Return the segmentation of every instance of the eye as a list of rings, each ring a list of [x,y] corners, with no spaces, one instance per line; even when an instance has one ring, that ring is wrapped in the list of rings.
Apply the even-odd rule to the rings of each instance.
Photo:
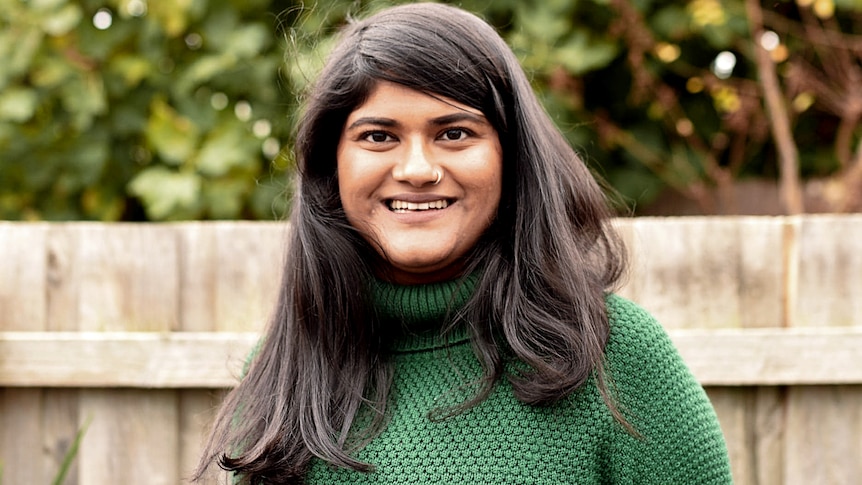
[[[379,131],[372,131],[361,134],[360,140],[376,143],[383,143],[394,140],[394,138],[385,132]]]
[[[468,135],[467,130],[460,128],[452,128],[444,131],[441,136],[444,140],[451,141],[457,141],[465,139]]]

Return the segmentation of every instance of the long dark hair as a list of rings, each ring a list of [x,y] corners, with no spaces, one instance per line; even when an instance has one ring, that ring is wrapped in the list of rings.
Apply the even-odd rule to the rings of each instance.
[[[292,213],[280,299],[259,351],[243,381],[225,399],[199,466],[198,478],[216,459],[223,468],[240,473],[243,483],[299,483],[314,455],[336,466],[368,471],[373,466],[353,459],[351,452],[385,426],[385,409],[392,372],[386,357],[386,333],[369,307],[366,281],[372,278],[375,252],[347,222],[339,199],[336,175],[336,146],[347,115],[365,100],[377,82],[384,80],[457,101],[481,111],[498,132],[504,155],[503,192],[496,219],[470,255],[467,271],[480,274],[474,295],[459,315],[470,327],[474,351],[484,370],[477,395],[450,412],[459,412],[485,399],[499,379],[508,378],[519,401],[533,405],[551,405],[594,377],[612,413],[625,424],[610,396],[602,360],[609,329],[604,295],[619,279],[624,267],[623,250],[609,225],[610,213],[599,185],[544,112],[514,54],[491,26],[472,14],[442,4],[414,4],[391,8],[347,27],[309,95],[295,144],[299,181]],[[514,358],[527,365],[517,374],[507,374],[504,363]],[[363,408],[371,417],[361,430],[351,429]]]

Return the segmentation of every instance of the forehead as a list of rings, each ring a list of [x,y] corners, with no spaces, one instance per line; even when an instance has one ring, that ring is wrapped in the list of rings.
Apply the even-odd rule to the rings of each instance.
[[[448,97],[427,93],[396,83],[385,81],[379,81],[372,87],[364,101],[355,108],[348,116],[348,120],[355,119],[360,117],[402,112],[406,114],[416,114],[420,107],[423,111],[444,113],[459,112],[466,112],[485,118],[482,112]]]

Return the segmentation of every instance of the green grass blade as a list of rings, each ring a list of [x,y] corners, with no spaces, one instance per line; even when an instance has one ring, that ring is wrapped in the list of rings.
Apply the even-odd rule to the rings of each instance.
[[[55,485],[62,485],[71,466],[78,453],[79,447],[84,436],[92,420],[91,416],[82,427],[77,432],[74,440],[65,455],[59,471],[52,484]]]

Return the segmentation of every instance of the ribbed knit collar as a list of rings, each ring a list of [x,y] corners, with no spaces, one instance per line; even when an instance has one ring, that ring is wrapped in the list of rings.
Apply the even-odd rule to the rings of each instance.
[[[399,285],[374,279],[372,287],[373,304],[379,318],[386,324],[392,325],[398,335],[393,344],[393,350],[397,352],[408,352],[436,348],[466,341],[469,337],[468,330],[462,325],[457,326],[444,340],[440,334],[448,318],[452,318],[467,302],[474,292],[478,278],[476,274],[450,281],[419,285]]]

